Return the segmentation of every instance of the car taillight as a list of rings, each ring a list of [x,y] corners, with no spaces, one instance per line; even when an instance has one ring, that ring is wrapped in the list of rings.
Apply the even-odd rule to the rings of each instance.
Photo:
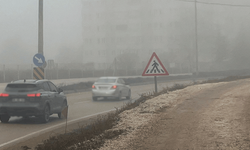
[[[32,94],[27,94],[27,97],[40,97],[41,95],[41,93],[30,93]]]
[[[96,88],[95,85],[92,85],[92,88],[95,89]]]
[[[10,94],[4,93],[0,93],[0,97],[8,97],[9,95]]]
[[[117,87],[117,85],[113,85],[112,88],[112,89],[116,89]]]

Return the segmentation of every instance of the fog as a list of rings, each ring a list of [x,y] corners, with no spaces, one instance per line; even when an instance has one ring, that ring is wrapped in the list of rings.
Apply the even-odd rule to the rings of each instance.
[[[33,63],[33,57],[38,51],[37,44],[38,46],[38,0],[0,0],[0,63],[12,64],[23,63]],[[75,0],[71,1],[67,0],[44,0],[44,54],[47,59],[58,59],[59,55],[62,55],[61,48],[68,47],[71,52],[76,51],[80,48],[82,39],[82,29],[81,8],[82,8],[80,0]]]
[[[195,11],[194,2],[185,0],[119,0],[44,0],[44,54],[47,60],[52,59],[59,63],[80,63],[84,64],[95,63],[96,69],[105,68],[110,68],[115,61],[122,63],[121,67],[144,65],[154,51],[159,55],[166,67],[171,67],[171,64],[188,66],[193,71],[195,67],[195,57],[196,53],[195,46]],[[203,71],[214,71],[234,69],[248,69],[250,62],[250,42],[249,30],[250,22],[250,0],[197,0],[197,42],[199,58],[199,69]],[[0,64],[32,64],[32,58],[38,51],[38,0],[0,0]]]

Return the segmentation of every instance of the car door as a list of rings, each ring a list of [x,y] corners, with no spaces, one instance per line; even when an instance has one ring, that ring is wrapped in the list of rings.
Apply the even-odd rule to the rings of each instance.
[[[51,89],[48,83],[49,82],[45,82],[42,84],[44,91],[42,94],[43,98],[47,101],[49,101],[50,105],[51,112],[54,112],[55,102],[53,99],[53,92],[52,94]]]
[[[48,83],[50,87],[51,91],[50,90],[52,99],[51,100],[53,101],[51,101],[53,104],[53,108],[50,109],[53,109],[53,112],[60,112],[61,108],[60,98],[57,87],[51,82],[49,81]]]

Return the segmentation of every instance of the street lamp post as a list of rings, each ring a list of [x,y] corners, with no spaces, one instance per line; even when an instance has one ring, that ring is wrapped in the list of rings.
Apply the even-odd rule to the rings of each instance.
[[[39,12],[38,17],[39,15],[38,30],[38,53],[42,54],[43,56],[43,0],[39,0]]]
[[[199,71],[199,65],[198,67],[199,60],[198,55],[199,57],[198,48],[198,36],[197,21],[197,1],[195,0],[195,49],[196,53],[195,51],[196,55],[196,75],[198,75]]]

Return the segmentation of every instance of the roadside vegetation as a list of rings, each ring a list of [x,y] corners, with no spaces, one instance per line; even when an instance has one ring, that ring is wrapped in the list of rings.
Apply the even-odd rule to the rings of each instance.
[[[145,93],[141,95],[139,99],[134,102],[129,103],[125,104],[122,108],[116,109],[116,111],[107,114],[99,117],[93,123],[82,126],[68,133],[62,134],[56,136],[52,136],[48,139],[44,141],[40,144],[36,146],[35,150],[83,150],[98,149],[103,146],[106,139],[111,139],[117,137],[122,134],[126,134],[125,131],[119,130],[109,130],[119,122],[119,114],[124,111],[132,109],[138,106],[143,103],[147,100],[162,94],[168,93],[170,91],[174,91],[179,89],[183,89],[190,85],[175,84],[174,86],[165,88],[161,91],[157,93],[153,92]],[[199,82],[195,82],[191,85],[196,84],[214,83],[221,82],[227,82],[236,80],[241,79],[250,78],[250,76],[231,76],[225,78],[219,79],[215,79],[204,81]],[[27,146],[22,146],[22,150],[27,150],[30,148]]]

